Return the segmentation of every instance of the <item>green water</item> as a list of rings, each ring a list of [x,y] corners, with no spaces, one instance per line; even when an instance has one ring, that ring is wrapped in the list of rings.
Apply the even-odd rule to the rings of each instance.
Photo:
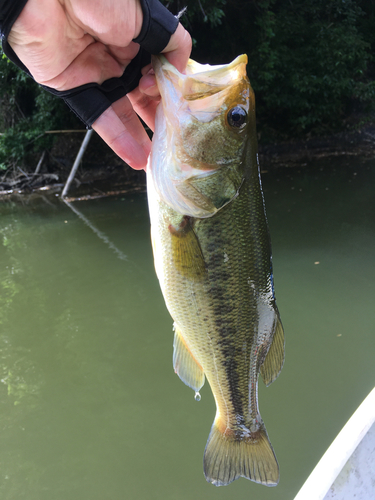
[[[267,488],[241,478],[227,487],[217,488],[205,482],[202,470],[203,452],[215,411],[209,387],[203,387],[201,402],[194,401],[194,393],[179,380],[172,370],[172,322],[165,308],[154,271],[150,243],[146,198],[143,194],[74,203],[71,208],[55,198],[17,204],[4,202],[0,206],[0,499],[4,500],[85,500],[150,499],[174,500],[219,499],[292,499],[324,451],[375,383],[375,261],[375,161],[338,159],[264,173],[263,182],[273,247],[276,294],[287,339],[286,362],[279,379],[267,389],[260,383],[260,408],[279,461],[281,475],[279,487]]]

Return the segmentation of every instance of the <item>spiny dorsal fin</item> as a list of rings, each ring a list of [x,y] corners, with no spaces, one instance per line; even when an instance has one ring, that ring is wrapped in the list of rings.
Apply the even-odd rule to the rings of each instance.
[[[192,355],[176,324],[174,326],[175,333],[174,338],[173,366],[175,371],[183,382],[197,392],[200,390],[203,385],[205,380],[205,376],[202,368]]]
[[[269,386],[278,376],[281,370],[283,365],[285,352],[285,348],[284,331],[279,317],[277,317],[275,331],[273,340],[264,362],[260,369],[261,375],[266,386]]]

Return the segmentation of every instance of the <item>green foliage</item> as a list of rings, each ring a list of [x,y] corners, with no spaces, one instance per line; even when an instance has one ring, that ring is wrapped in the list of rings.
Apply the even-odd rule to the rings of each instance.
[[[204,27],[196,9],[192,33],[197,42],[192,56],[202,62],[219,63],[228,62],[240,53],[246,52],[249,57],[248,73],[256,95],[260,128],[272,137],[287,137],[329,131],[341,127],[353,108],[364,111],[374,105],[375,3],[371,0],[289,0],[263,0],[244,2],[240,0],[228,0],[223,8],[225,16],[220,26]]]
[[[260,42],[257,49],[258,57],[253,59],[254,87],[259,94],[261,109],[269,121],[273,120],[275,128],[285,127],[289,131],[293,133],[327,129],[338,126],[344,117],[350,100],[354,95],[366,101],[371,97],[371,88],[367,93],[363,81],[371,56],[370,44],[365,41],[358,28],[360,21],[364,14],[357,2],[350,0],[294,0],[287,4],[273,0],[260,2],[261,12],[257,19],[257,24],[260,29]]]
[[[187,0],[183,2],[179,0],[172,0],[171,2],[164,0],[164,4],[173,12],[177,14],[186,8],[183,15],[180,20],[190,32],[193,28],[194,24],[202,22],[210,27],[216,27],[221,25],[225,16],[223,8],[224,8],[228,0]]]
[[[241,53],[247,53],[249,58],[248,73],[257,98],[259,129],[270,137],[286,137],[329,131],[341,127],[354,109],[363,112],[374,111],[375,95],[375,0],[261,0],[163,0],[170,10],[177,14],[186,6],[186,11],[180,19],[194,39],[193,58],[202,63],[218,64],[228,62]],[[82,127],[81,123],[62,101],[42,90],[33,80],[2,56],[0,62],[0,133],[0,169],[26,162],[29,153],[37,153],[51,145],[52,136],[44,134],[45,130]]]
[[[68,109],[64,103],[44,90],[28,76],[7,59],[1,51],[0,66],[0,133],[0,170],[11,166],[23,164],[30,154],[37,153],[51,146],[54,138],[51,134],[46,135],[44,131],[65,128],[73,128],[82,127],[81,123]]]

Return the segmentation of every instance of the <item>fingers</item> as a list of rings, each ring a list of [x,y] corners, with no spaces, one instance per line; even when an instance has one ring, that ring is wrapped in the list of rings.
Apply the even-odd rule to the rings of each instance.
[[[151,65],[144,67],[142,71],[143,76],[140,80],[139,85],[135,90],[128,94],[131,103],[135,111],[150,128],[153,131],[155,127],[155,118],[156,108],[160,100],[160,93],[158,89],[154,73]],[[192,43],[190,35],[180,23],[176,31],[172,36],[167,46],[163,52],[166,57],[180,72],[184,72],[191,53]]]
[[[101,84],[110,78],[116,77],[120,77],[131,60],[138,53],[138,48],[135,43],[131,48],[134,50],[128,50],[129,54],[128,59],[119,60],[118,58],[113,56],[108,47],[101,43],[93,41],[90,45],[83,50],[62,72],[49,80],[45,79],[38,82],[60,91],[69,89],[93,82]]]
[[[146,168],[147,159],[151,149],[151,142],[146,132],[133,109],[129,100],[126,96],[117,101],[102,114],[93,124],[93,128],[112,149],[121,158],[133,168],[138,170]]]
[[[101,115],[93,124],[93,128],[114,151],[120,157],[134,169],[145,169],[151,148],[151,142],[136,114],[154,131],[156,107],[160,100],[160,96],[151,65],[143,70],[144,75],[140,81],[138,87],[126,96],[116,102]],[[169,43],[163,52],[169,61],[181,72],[185,70],[191,51],[192,44],[190,34],[179,24],[176,31],[172,36]]]
[[[135,111],[150,128],[153,132],[155,125],[155,118],[156,108],[160,100],[160,94],[156,82],[155,76],[151,64],[142,70],[143,75],[137,88],[127,95]],[[167,47],[162,51],[171,64],[173,64],[180,72],[184,72],[191,53],[192,45],[191,36],[180,23],[177,28],[176,32],[172,35]]]
[[[132,0],[113,0],[106,2],[99,0],[29,0],[15,24],[8,39],[19,58],[23,61],[38,82],[59,90],[64,90],[80,86],[91,81],[101,83],[110,78],[120,76],[128,64],[137,54],[139,46],[131,41],[139,33],[142,22],[142,11],[139,3]],[[153,131],[156,107],[161,98],[152,71],[144,71],[138,88],[112,105],[92,124],[95,130],[122,159],[135,169],[145,168],[152,144],[136,113]],[[163,52],[169,61],[180,71],[184,72],[191,50],[191,37],[180,23]]]
[[[146,66],[142,71],[143,75],[139,82],[139,88],[142,93],[151,98],[160,98],[160,93],[156,81],[154,70],[151,65]]]
[[[143,16],[140,1],[129,0],[57,0],[62,4],[72,22],[81,27],[85,33],[89,33],[96,39],[109,46],[126,47],[139,33],[141,29]],[[53,0],[45,0],[44,1],[50,2]]]
[[[157,99],[144,94],[139,87],[134,90],[128,94],[129,99],[135,111],[142,119],[151,130],[154,131],[155,125],[155,118],[156,108],[160,100],[160,96],[154,79],[155,84],[156,88]]]
[[[170,63],[174,65],[180,72],[184,72],[186,68],[187,63],[191,53],[192,47],[192,42],[190,34],[185,29],[180,23],[165,49],[162,52],[166,57]]]
[[[174,65],[182,73],[185,71],[187,63],[191,53],[192,45],[191,36],[180,23],[177,28],[176,32],[172,36],[167,46],[163,51],[163,53],[170,63]],[[152,98],[160,97],[160,93],[157,87],[156,80],[151,66],[144,69],[143,76],[139,83],[139,88],[142,93]]]

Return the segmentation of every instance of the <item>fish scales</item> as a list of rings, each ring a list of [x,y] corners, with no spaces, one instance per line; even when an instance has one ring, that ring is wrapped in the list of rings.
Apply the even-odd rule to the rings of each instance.
[[[214,395],[217,412],[205,450],[204,469],[206,480],[218,486],[227,484],[241,476],[269,486],[277,484],[279,476],[277,461],[258,408],[257,385],[260,371],[267,385],[278,376],[284,360],[284,336],[274,296],[270,242],[259,173],[255,124],[255,105],[254,96],[244,71],[246,56],[241,56],[229,65],[216,67],[202,66],[192,61],[188,64],[187,75],[182,75],[163,58],[154,58],[153,63],[163,103],[158,108],[153,148],[147,176],[152,238],[156,270],[168,309],[175,323],[174,368],[182,380],[196,391],[201,388],[206,377]],[[189,87],[194,87],[198,102],[194,111]],[[233,123],[230,113],[245,124]]]

